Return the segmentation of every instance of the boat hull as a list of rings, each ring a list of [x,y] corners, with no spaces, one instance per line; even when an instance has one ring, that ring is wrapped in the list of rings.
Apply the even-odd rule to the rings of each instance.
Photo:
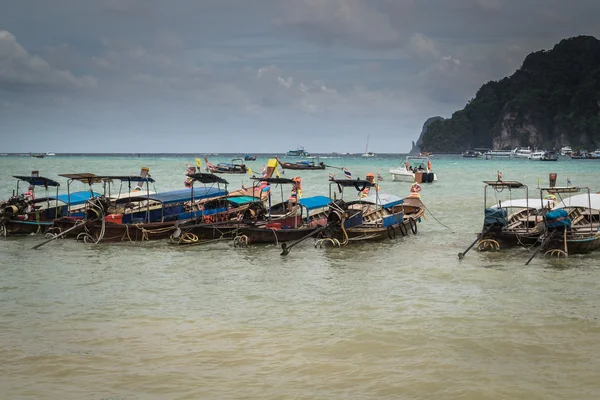
[[[169,238],[176,229],[181,221],[172,221],[168,222],[143,223],[137,224],[121,224],[106,222],[103,237],[102,234],[102,223],[96,222],[92,224],[88,224],[86,231],[89,236],[87,240],[91,240],[98,243],[113,242],[134,242],[156,240],[165,239]]]
[[[3,223],[3,227],[0,227],[2,231],[2,235],[7,236],[18,235],[41,234],[46,233],[54,224],[50,221],[32,221],[12,219]]]
[[[416,235],[418,220],[404,219],[402,223],[391,225],[387,227],[362,225],[344,229],[338,224],[327,229],[322,233],[322,238],[331,238],[336,240],[343,244],[347,244],[351,242],[380,241],[388,239],[392,239],[409,235],[412,231]]]
[[[319,228],[316,226],[312,226],[310,227],[306,227],[287,229],[275,229],[263,227],[242,227],[239,234],[240,236],[245,235],[248,239],[248,244],[256,244],[260,243],[264,244],[271,243],[279,243],[299,240],[300,239],[316,231]]]
[[[566,254],[586,254],[594,251],[600,248],[600,232],[593,232],[595,233],[583,234],[574,234],[568,233],[566,239]],[[565,251],[565,237],[561,234],[557,234],[551,241],[544,246],[544,251],[559,250]]]

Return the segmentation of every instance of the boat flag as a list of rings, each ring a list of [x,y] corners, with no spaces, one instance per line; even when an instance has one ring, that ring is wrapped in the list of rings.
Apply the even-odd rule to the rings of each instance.
[[[262,169],[261,173],[263,178],[267,177],[267,173],[265,165],[263,163],[262,168]]]
[[[330,171],[329,176],[329,180],[332,181],[334,180],[334,173],[333,175]]]
[[[202,163],[200,159],[199,158],[195,158],[196,164],[198,168],[201,168],[202,167]]]
[[[352,179],[352,176],[350,171],[345,167],[343,169],[344,174],[347,180],[348,179]]]
[[[384,181],[384,179],[380,174],[379,172],[377,175],[377,181]]]
[[[571,186],[572,184],[570,179],[568,176],[567,181],[567,186]]]

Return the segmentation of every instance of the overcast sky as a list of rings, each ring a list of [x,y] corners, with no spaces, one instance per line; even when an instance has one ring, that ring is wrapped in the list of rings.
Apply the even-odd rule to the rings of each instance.
[[[310,152],[364,152],[368,135],[370,152],[407,152],[428,116],[446,116],[463,107],[483,83],[512,74],[530,51],[550,48],[562,38],[584,34],[600,37],[600,0],[591,0],[118,0],[0,0],[0,152],[284,152],[301,144]]]

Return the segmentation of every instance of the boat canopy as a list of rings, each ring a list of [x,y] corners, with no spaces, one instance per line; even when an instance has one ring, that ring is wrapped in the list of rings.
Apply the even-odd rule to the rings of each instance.
[[[187,176],[191,178],[195,181],[197,181],[205,184],[214,183],[221,183],[226,185],[230,184],[226,180],[214,174],[204,173],[195,173],[191,174],[187,174]]]
[[[557,209],[573,207],[578,207],[591,208],[596,210],[600,210],[600,194],[596,193],[589,194],[589,198],[587,193],[572,196],[565,199],[553,208]]]
[[[389,194],[380,193],[377,195],[371,194],[361,199],[361,202],[366,203],[375,204],[383,207],[384,208],[389,208],[404,203],[404,200],[400,197],[395,195]]]
[[[374,182],[370,182],[366,180],[357,179],[353,180],[349,179],[334,179],[329,181],[331,182],[329,183],[334,183],[342,187],[354,187],[358,190],[361,191],[365,189],[363,188],[370,187],[374,187],[375,183]]]
[[[521,188],[527,186],[517,181],[505,181],[497,180],[495,181],[483,181],[485,184],[496,188]]]
[[[43,177],[35,176],[12,176],[15,178],[19,180],[27,182],[31,185],[36,186],[44,186],[46,187],[51,186],[56,187],[60,186],[60,183],[51,179]]]
[[[100,194],[95,192],[85,191],[78,192],[74,192],[69,194],[65,194],[59,195],[56,199],[70,205],[80,205],[84,203],[91,198],[100,196]],[[55,199],[52,196],[51,199]]]
[[[156,181],[152,178],[151,177],[131,176],[116,176],[108,175],[106,176],[97,176],[94,178],[101,180],[111,181],[112,180],[116,180],[132,182],[150,182],[152,183]]]
[[[97,175],[90,173],[76,173],[72,174],[59,174],[59,176],[67,178],[67,179],[81,181],[79,182],[90,184],[90,185],[94,183],[100,183],[102,182],[102,178],[97,176]]]
[[[531,198],[527,199],[523,198],[524,199],[516,199],[512,200],[502,201],[490,208],[520,208],[539,209],[547,207],[553,203],[553,200],[547,199]]]
[[[250,179],[252,179],[256,181],[263,182],[264,182],[268,184],[294,184],[297,182],[292,179],[286,178],[256,178],[254,177]]]
[[[551,194],[558,193],[575,193],[584,190],[588,190],[588,188],[586,187],[580,187],[571,186],[567,187],[546,187],[540,188],[540,190],[545,191],[546,191]]]
[[[123,197],[117,200],[116,203],[125,203],[133,201],[154,200],[166,204],[178,203],[188,201],[192,199],[192,191],[188,189],[179,190],[146,195],[141,195],[129,197]],[[195,188],[193,191],[193,200],[199,200],[211,197],[225,196],[229,192],[211,187],[209,188]]]
[[[315,196],[311,197],[302,198],[299,200],[299,204],[309,210],[311,210],[326,207],[331,203],[331,198],[324,196]]]
[[[242,205],[257,201],[258,200],[254,197],[250,196],[237,196],[233,197],[229,197],[227,200],[236,204],[237,205]]]

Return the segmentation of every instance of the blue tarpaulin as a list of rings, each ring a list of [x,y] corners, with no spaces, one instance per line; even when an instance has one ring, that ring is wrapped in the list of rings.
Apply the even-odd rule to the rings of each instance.
[[[180,202],[187,201],[191,199],[191,189],[183,189],[174,191],[151,194],[148,198],[158,200],[164,204],[168,204]],[[225,196],[229,192],[219,189],[210,187],[212,188],[194,188],[193,192],[194,196],[194,200],[197,200],[210,197]],[[138,199],[145,196],[136,197]]]
[[[568,212],[563,209],[558,209],[556,210],[548,211],[546,215],[547,223],[549,228],[553,228],[570,227],[571,225],[571,220],[568,216]]]
[[[507,210],[503,208],[499,209],[495,208],[486,208],[485,211],[484,225],[487,226],[495,225],[498,226],[507,226],[508,223],[507,218]]]
[[[309,210],[311,210],[328,206],[331,202],[331,199],[325,196],[314,196],[312,197],[301,198],[299,201],[300,205],[301,205]]]
[[[232,197],[228,198],[228,200],[238,205],[243,205],[251,202],[258,201],[259,201],[259,199],[251,196],[234,196],[236,197]]]
[[[79,205],[83,204],[92,197],[100,196],[100,194],[94,192],[93,194],[89,191],[81,191],[79,192],[74,192],[69,195],[65,194],[59,195],[56,199],[70,205]],[[51,197],[51,199],[55,199],[55,197]]]

